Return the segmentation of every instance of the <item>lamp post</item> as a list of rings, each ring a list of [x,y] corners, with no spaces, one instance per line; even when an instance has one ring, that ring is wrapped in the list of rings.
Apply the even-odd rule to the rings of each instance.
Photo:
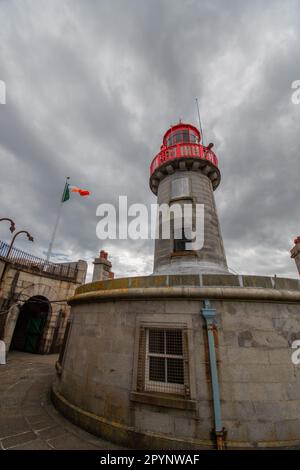
[[[9,257],[11,251],[15,240],[17,236],[21,234],[21,233],[25,233],[26,234],[29,241],[33,242],[34,240],[34,239],[30,234],[28,231],[22,230],[20,231],[19,231],[14,235],[12,239],[6,256]]]
[[[14,232],[16,227],[15,228],[15,224],[13,220],[9,218],[2,218],[1,217],[0,222],[3,221],[9,221],[11,225],[10,226],[10,230],[12,234]]]

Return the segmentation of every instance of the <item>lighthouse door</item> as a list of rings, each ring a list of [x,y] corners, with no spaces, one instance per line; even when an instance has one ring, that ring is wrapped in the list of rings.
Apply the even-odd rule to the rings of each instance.
[[[26,352],[34,353],[38,353],[41,340],[48,315],[50,307],[48,300],[42,296],[34,296],[24,303],[21,308],[14,332],[12,342],[11,349],[14,349]]]

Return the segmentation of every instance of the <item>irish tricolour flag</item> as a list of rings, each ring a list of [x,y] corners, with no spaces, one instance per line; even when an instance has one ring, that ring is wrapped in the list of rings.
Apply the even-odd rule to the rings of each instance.
[[[53,244],[55,239],[57,229],[62,211],[63,203],[69,200],[70,198],[70,193],[72,192],[77,193],[81,196],[88,196],[90,195],[90,191],[71,185],[68,183],[69,177],[67,177],[59,208],[51,239],[47,253],[46,261],[48,262],[50,259],[52,251]]]
[[[61,202],[65,202],[69,200],[70,198],[70,192],[78,193],[81,196],[88,196],[90,195],[90,191],[80,188],[76,186],[71,185],[67,182],[66,181],[65,187],[63,193]]]

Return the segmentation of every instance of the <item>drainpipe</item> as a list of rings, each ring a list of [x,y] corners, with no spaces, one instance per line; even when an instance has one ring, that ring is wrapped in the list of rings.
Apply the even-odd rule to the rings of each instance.
[[[201,309],[202,315],[206,322],[207,333],[209,352],[209,357],[210,369],[212,388],[213,402],[214,414],[214,434],[215,434],[217,450],[225,450],[225,445],[226,431],[222,424],[220,394],[218,376],[216,357],[215,345],[214,336],[214,330],[216,327],[216,310],[210,307],[210,300],[204,300],[204,308]]]

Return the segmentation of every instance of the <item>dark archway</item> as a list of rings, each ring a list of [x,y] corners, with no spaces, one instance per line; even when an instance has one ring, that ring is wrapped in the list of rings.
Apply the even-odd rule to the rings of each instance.
[[[50,309],[50,305],[48,299],[42,296],[34,296],[24,303],[21,308],[15,328],[10,349],[13,349],[33,353],[38,353],[43,332]]]

